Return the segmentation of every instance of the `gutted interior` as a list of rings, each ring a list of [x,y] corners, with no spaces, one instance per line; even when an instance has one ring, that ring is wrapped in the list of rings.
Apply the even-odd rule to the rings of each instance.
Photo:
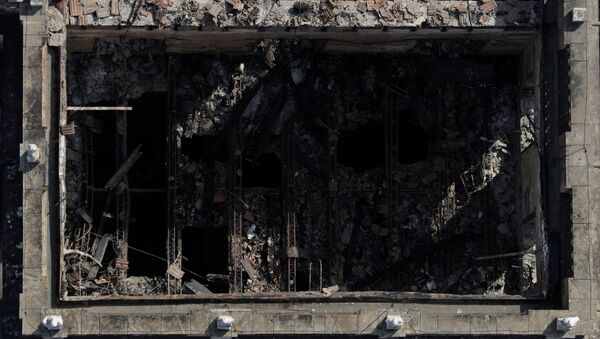
[[[541,297],[546,293],[546,243],[540,203],[537,94],[526,73],[534,62],[526,53],[482,54],[491,44],[480,40],[424,39],[403,42],[401,50],[375,54],[349,42],[327,45],[327,41],[311,39],[261,39],[231,53],[169,53],[166,41],[123,37],[96,39],[90,48],[89,37],[74,43],[88,48],[69,53],[67,62],[68,106],[66,148],[66,220],[63,233],[61,297],[186,295],[205,297],[226,292],[253,295],[314,291],[317,295],[337,293],[413,292],[467,295]],[[347,53],[328,53],[333,48]]]
[[[2,211],[0,337],[134,336],[279,337],[363,337],[598,336],[598,312],[594,312],[600,253],[597,228],[598,180],[597,96],[600,86],[598,72],[597,1],[481,0],[125,0],[0,0],[0,35],[1,130]]]

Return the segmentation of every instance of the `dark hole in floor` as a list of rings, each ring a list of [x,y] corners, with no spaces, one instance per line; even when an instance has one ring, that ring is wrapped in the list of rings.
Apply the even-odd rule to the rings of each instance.
[[[214,293],[229,293],[229,286],[228,282],[210,282],[205,279],[206,274],[228,274],[228,231],[226,227],[203,227],[199,228],[189,227],[184,228],[182,237],[183,241],[182,247],[184,256],[183,267],[188,270],[195,273],[186,272],[185,280],[194,279],[201,283]]]
[[[243,168],[242,186],[247,188],[258,187],[273,188],[280,187],[281,183],[281,162],[278,156],[274,153],[262,153],[255,163],[248,159],[244,159]]]
[[[339,163],[351,167],[360,172],[370,169],[380,167],[384,167],[385,163],[385,142],[384,123],[379,121],[372,121],[362,125],[351,131],[344,131],[340,136],[338,143],[338,153],[337,157]]]

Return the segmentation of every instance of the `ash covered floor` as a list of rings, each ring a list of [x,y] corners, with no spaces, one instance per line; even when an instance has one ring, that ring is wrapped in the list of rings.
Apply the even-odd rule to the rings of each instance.
[[[132,106],[132,111],[72,112],[69,118],[77,128],[68,137],[67,167],[68,219],[66,223],[63,295],[137,295],[196,293],[319,291],[328,295],[339,291],[410,291],[463,294],[511,295],[536,293],[535,264],[521,238],[532,231],[522,230],[519,155],[531,142],[528,123],[519,116],[518,59],[507,57],[477,56],[469,42],[421,41],[407,54],[333,56],[319,53],[319,41],[258,41],[249,55],[165,55],[161,42],[140,40],[99,40],[93,54],[72,53],[68,60],[68,92],[71,106]],[[113,187],[107,183],[136,154],[135,163]]]

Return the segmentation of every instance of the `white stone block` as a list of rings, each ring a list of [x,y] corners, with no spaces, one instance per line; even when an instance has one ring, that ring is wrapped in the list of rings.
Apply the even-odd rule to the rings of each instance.
[[[385,321],[385,326],[387,330],[399,330],[402,328],[404,321],[401,316],[397,315],[387,315]]]
[[[63,319],[61,315],[47,315],[47,316],[43,318],[42,322],[44,326],[46,329],[51,330],[59,330],[63,328]]]
[[[586,8],[581,8],[577,7],[572,9],[572,13],[571,18],[572,22],[585,22],[586,18]]]
[[[31,163],[35,163],[39,162],[40,154],[39,148],[34,144],[29,144],[27,150],[26,154],[26,158],[27,162]]]
[[[227,331],[233,329],[233,325],[234,321],[233,317],[229,316],[218,316],[217,319],[217,329],[219,330],[223,330]]]
[[[574,316],[576,317],[557,318],[556,323],[556,329],[559,331],[563,332],[567,332],[574,328],[577,323],[580,321],[579,317]]]

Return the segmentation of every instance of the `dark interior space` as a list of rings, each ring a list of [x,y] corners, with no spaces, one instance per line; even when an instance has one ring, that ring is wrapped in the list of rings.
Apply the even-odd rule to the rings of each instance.
[[[338,162],[351,167],[358,171],[385,166],[385,130],[384,123],[379,121],[371,121],[350,131],[345,131],[340,135],[338,147]],[[401,110],[398,114],[398,162],[402,164],[412,164],[427,159],[427,145],[431,138],[423,129],[413,115],[413,112],[408,110]]]
[[[224,163],[228,161],[229,155],[227,146],[219,136],[207,135],[195,135],[190,138],[181,138],[181,153],[195,161],[200,161],[208,163],[213,163],[214,161],[218,161]]]
[[[413,111],[400,110],[398,118],[398,162],[402,164],[413,164],[427,159],[428,144],[432,139],[424,130],[413,115]]]
[[[164,258],[166,245],[167,233],[166,214],[167,216],[165,194],[136,194],[132,195],[129,240],[129,245],[140,250],[129,250],[129,276],[161,276],[165,274],[167,266],[165,261],[160,260],[141,251],[147,252],[159,257]]]
[[[165,189],[167,180],[165,155],[167,147],[166,140],[166,128],[167,94],[163,92],[144,93],[139,99],[131,101],[132,111],[127,112],[127,137],[128,154],[141,144],[143,153],[127,175],[130,188],[154,188]],[[166,193],[142,192],[131,196],[131,204],[129,236],[130,245],[160,257],[164,257],[167,235],[167,214]],[[138,251],[129,251],[130,270],[128,275],[162,276],[166,269],[166,263]]]
[[[301,270],[297,271],[296,279],[295,284],[296,282],[296,291],[308,291],[315,288],[318,290],[318,266],[313,267],[311,271],[311,278],[309,281],[309,269],[308,260],[300,259],[298,260],[301,262],[300,266]],[[313,269],[317,267],[317,270]]]
[[[380,121],[371,121],[367,123],[359,126],[354,130],[342,132],[338,142],[338,162],[351,167],[358,171],[362,171],[373,168],[382,167],[385,165],[385,134],[384,123]]]
[[[515,132],[518,88],[510,77],[500,77],[494,66],[515,70],[514,64],[489,58],[467,63],[436,57],[419,60],[401,55],[374,56],[327,56],[319,60],[303,60],[304,56],[289,56],[305,67],[304,83],[282,82],[278,73],[253,83],[252,74],[263,74],[261,61],[245,64],[249,82],[239,97],[239,80],[238,67],[229,58],[214,58],[208,67],[175,76],[182,83],[194,84],[169,91],[169,95],[155,90],[128,100],[135,110],[127,113],[128,152],[141,143],[143,154],[127,175],[131,188],[167,188],[175,198],[168,201],[162,191],[131,194],[130,245],[155,256],[166,257],[168,227],[182,230],[183,281],[196,280],[214,293],[240,292],[255,293],[285,292],[290,285],[297,291],[316,290],[319,275],[324,287],[338,285],[341,291],[407,291],[429,293],[481,294],[492,293],[514,294],[514,275],[504,272],[513,268],[472,261],[472,254],[485,255],[513,249],[510,231],[503,237],[493,237],[491,231],[482,228],[492,206],[509,205],[519,197],[512,184],[517,172],[512,151]],[[134,250],[129,250],[129,275],[165,277],[166,262]],[[459,69],[441,74],[444,79],[435,81],[428,66],[437,63]],[[170,130],[181,145],[178,155],[168,153],[166,138]],[[493,215],[512,224],[516,209],[505,207]],[[167,102],[177,102],[188,96],[197,98],[180,107],[170,117]],[[288,257],[299,258],[295,274],[288,275]],[[273,105],[269,97],[287,96],[282,105]],[[427,259],[431,250],[449,261]],[[114,122],[106,121],[106,131],[113,134]],[[172,178],[167,182],[167,158],[171,167]],[[456,243],[451,252],[443,249],[447,242]],[[186,67],[185,61],[173,56],[173,62]],[[233,138],[237,131],[244,131],[243,140]],[[106,152],[106,158],[116,159],[116,151]],[[465,77],[464,73],[481,70],[481,74]],[[317,271],[318,260],[323,260],[323,273]],[[114,140],[107,140],[106,147],[114,147]],[[390,63],[388,73],[380,65]],[[105,177],[117,169],[108,162],[111,167]],[[176,238],[169,248],[180,246]],[[501,183],[492,186],[493,178]],[[507,289],[495,289],[500,284]]]
[[[225,227],[185,227],[183,230],[183,242],[182,246],[184,259],[183,264],[184,270],[189,270],[183,280],[187,280],[191,278],[197,280],[204,285],[214,293],[225,293],[229,292],[229,284],[225,281],[210,281],[206,280],[206,274],[227,274],[228,260],[228,229]]]
[[[242,185],[246,188],[262,187],[267,188],[276,188],[281,186],[281,159],[274,153],[270,152],[261,154],[255,162],[248,158],[244,158],[243,168]]]
[[[147,93],[132,102],[133,111],[112,111],[95,113],[85,112],[78,113],[78,115],[89,114],[102,123],[101,134],[88,130],[87,135],[93,138],[93,179],[88,183],[97,188],[102,188],[116,172],[126,157],[139,145],[143,154],[135,163],[128,173],[125,181],[129,189],[166,189],[166,183],[166,136],[165,122],[166,110],[166,93]],[[129,221],[129,245],[142,251],[129,249],[128,253],[129,267],[128,275],[160,276],[164,274],[166,264],[158,259],[141,251],[147,252],[159,257],[164,257],[167,231],[166,218],[167,213],[166,194],[160,191],[146,192],[129,191],[130,202]],[[126,205],[114,198],[110,198],[107,192],[96,192],[93,196],[92,215],[94,219],[104,222],[101,232],[112,231],[117,228],[117,220],[126,210]],[[126,134],[119,134],[119,121],[126,121]],[[104,259],[110,261],[115,251],[107,251]],[[122,146],[124,142],[128,145],[126,152],[119,151],[118,146]],[[98,105],[112,106],[114,103],[103,102]],[[71,118],[77,120],[77,114]],[[125,115],[123,120],[120,115]]]
[[[128,155],[139,145],[143,145],[141,149],[143,153],[131,170],[128,176],[130,187],[141,188],[165,188],[167,176],[166,173],[166,130],[167,92],[152,92],[143,94],[139,99],[133,100],[130,103],[134,110],[122,114],[127,114],[127,137]]]
[[[88,184],[98,188],[104,186],[117,169],[116,156],[116,125],[115,121],[117,115],[122,113],[114,112],[102,112],[98,113],[82,112],[74,115],[70,118],[77,119],[79,115],[90,114],[96,119],[102,123],[102,133],[94,133],[88,130],[87,134],[92,140],[90,144],[93,148],[93,164],[103,164],[100,166],[94,166],[93,171],[93,176]],[[100,103],[109,105],[111,103]]]

